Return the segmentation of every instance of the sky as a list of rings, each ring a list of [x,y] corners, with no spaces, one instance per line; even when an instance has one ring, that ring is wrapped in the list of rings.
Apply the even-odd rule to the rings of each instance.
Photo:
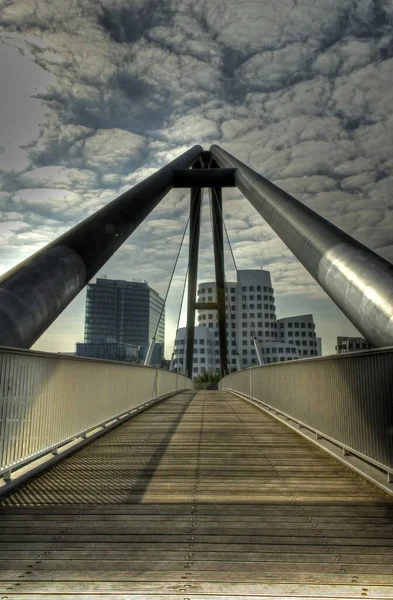
[[[392,210],[393,158],[393,0],[19,0],[0,0],[0,274],[7,270],[196,143],[208,148],[215,142],[389,261],[393,260]],[[270,269],[276,296],[277,317],[313,313],[324,354],[333,353],[337,335],[355,335],[355,329],[237,189],[224,190],[224,217],[239,269]],[[187,191],[173,189],[100,272],[112,278],[145,280],[164,297],[188,215],[189,203]],[[83,341],[85,291],[80,294],[33,347],[40,350],[73,352],[76,341]],[[167,302],[167,357],[171,352],[187,262],[187,250],[184,246]],[[202,223],[199,281],[213,278],[209,198],[206,192]],[[227,278],[234,279],[233,264],[227,251]]]

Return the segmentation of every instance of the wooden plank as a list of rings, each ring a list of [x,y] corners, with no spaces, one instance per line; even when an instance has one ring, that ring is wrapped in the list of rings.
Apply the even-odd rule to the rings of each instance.
[[[258,408],[222,392],[199,392],[193,398],[191,392],[171,398],[116,429],[16,491],[0,505],[0,578],[10,599],[91,597],[138,598],[196,598],[286,598],[393,598],[393,500]]]

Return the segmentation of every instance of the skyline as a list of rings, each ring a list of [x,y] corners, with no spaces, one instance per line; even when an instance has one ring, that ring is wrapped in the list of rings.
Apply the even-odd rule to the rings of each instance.
[[[388,260],[393,261],[391,184],[393,167],[391,148],[393,125],[390,108],[393,97],[393,4],[364,1],[304,2],[259,3],[215,2],[109,0],[100,4],[82,0],[29,2],[0,0],[2,94],[0,117],[0,209],[0,268],[3,273],[195,143],[217,143]],[[356,331],[246,200],[234,189],[224,191],[224,215],[239,269],[264,267],[272,273],[279,315],[312,313],[327,352],[333,352],[337,335],[357,335]],[[184,190],[173,190],[98,275],[122,279],[149,278],[149,283],[163,297],[187,217],[188,195]],[[65,352],[83,338],[84,291],[33,347]],[[199,282],[213,276],[209,208],[203,210]],[[168,334],[173,336],[186,263],[184,248],[167,311]],[[227,279],[233,277],[233,267],[227,259]]]

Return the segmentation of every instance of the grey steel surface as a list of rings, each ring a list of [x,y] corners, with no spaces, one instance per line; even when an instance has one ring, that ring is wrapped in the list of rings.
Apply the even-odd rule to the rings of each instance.
[[[173,169],[190,167],[201,154],[202,146],[195,146],[179,157],[92,215],[0,278],[0,345],[26,348],[30,347],[148,215],[170,190],[174,183]]]
[[[226,328],[225,285],[224,254],[222,210],[222,191],[220,187],[213,187],[211,191],[212,228],[216,284],[217,300],[217,311],[219,335],[220,365],[220,372],[222,378],[228,371],[227,334]],[[213,168],[212,171],[217,170]]]
[[[393,268],[391,264],[320,216],[293,197],[273,184],[220,147],[214,145],[210,148],[212,156],[221,167],[235,168],[235,182],[238,187],[262,216],[355,326],[374,347],[381,347],[393,345]]]
[[[323,436],[336,441],[350,451],[356,453],[384,469],[393,469],[393,403],[392,399],[393,379],[393,348],[386,348],[336,356],[332,356],[281,363],[243,370],[226,376],[220,383],[221,389],[232,389],[262,401],[311,428]]]
[[[187,169],[174,169],[174,180],[173,187],[176,188],[199,187],[203,188],[220,187],[235,187],[235,169],[198,169],[193,170]]]
[[[0,348],[0,475],[23,464],[28,460],[54,448],[74,437],[80,437],[87,431],[145,402],[178,389],[191,388],[193,383],[182,375],[150,367],[110,361],[69,357],[53,354],[5,348]]]
[[[225,392],[187,392],[158,404],[35,479],[2,501],[0,509],[0,589],[9,600],[100,598],[182,600],[317,598],[393,598],[393,500],[264,412],[241,399]]]
[[[192,188],[190,194],[190,213],[189,236],[189,251],[188,274],[187,311],[186,337],[185,358],[185,375],[191,378],[193,377],[193,360],[194,348],[195,326],[195,306],[197,285],[198,265],[198,258],[200,234],[202,198],[203,193],[201,188]],[[195,167],[194,171],[199,171],[203,169]]]

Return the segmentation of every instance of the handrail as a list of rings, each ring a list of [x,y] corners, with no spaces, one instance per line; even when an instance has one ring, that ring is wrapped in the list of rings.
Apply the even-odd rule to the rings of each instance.
[[[305,427],[321,438],[335,443],[347,454],[352,454],[370,463],[385,473],[390,483],[393,476],[393,347],[372,350],[272,364],[243,370],[229,374],[220,381],[219,387],[241,393],[285,418],[296,422],[299,427]]]
[[[0,475],[9,473],[26,463],[69,442],[73,439],[86,436],[87,432],[103,426],[112,420],[127,414],[170,393],[184,389],[192,389],[194,383],[183,375],[156,368],[105,360],[70,357],[47,353],[16,349],[0,348]]]

